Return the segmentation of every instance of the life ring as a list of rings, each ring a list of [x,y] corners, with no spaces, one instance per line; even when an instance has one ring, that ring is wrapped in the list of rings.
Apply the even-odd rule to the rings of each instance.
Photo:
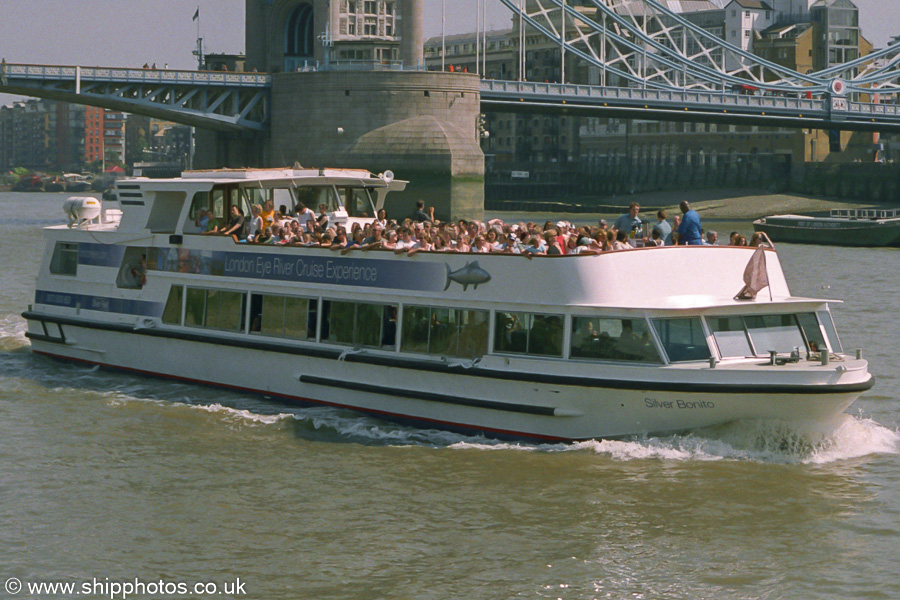
[[[124,287],[141,288],[146,284],[146,269],[140,261],[131,261],[125,265],[122,272]]]

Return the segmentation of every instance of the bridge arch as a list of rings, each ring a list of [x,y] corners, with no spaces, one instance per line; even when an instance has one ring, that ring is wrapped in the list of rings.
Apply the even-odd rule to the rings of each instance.
[[[315,35],[314,22],[314,9],[312,4],[307,2],[296,3],[289,11],[284,28],[284,65],[285,71],[295,71],[298,67],[302,67],[304,62],[311,62],[314,54]]]

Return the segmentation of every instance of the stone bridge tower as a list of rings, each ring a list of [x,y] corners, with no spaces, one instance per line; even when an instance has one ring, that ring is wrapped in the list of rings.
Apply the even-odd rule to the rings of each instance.
[[[269,166],[300,163],[304,166],[358,167],[377,172],[392,169],[397,178],[411,180],[406,192],[388,207],[389,217],[401,219],[412,213],[418,197],[435,206],[439,218],[482,218],[484,158],[479,145],[477,119],[480,109],[479,79],[474,74],[427,72],[423,66],[423,0],[246,0],[246,68],[273,73],[271,132],[261,162]],[[229,161],[220,149],[218,162]]]

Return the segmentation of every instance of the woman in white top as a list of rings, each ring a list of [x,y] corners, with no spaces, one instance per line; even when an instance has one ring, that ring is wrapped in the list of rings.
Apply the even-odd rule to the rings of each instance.
[[[253,204],[251,207],[251,216],[249,224],[249,228],[248,239],[251,240],[255,239],[259,232],[263,230],[263,222],[261,216],[262,207],[258,204]]]

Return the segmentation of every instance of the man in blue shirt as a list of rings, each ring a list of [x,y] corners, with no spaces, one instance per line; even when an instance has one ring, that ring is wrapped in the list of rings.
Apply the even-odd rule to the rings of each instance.
[[[618,231],[624,231],[627,235],[631,235],[634,231],[639,238],[642,225],[642,221],[639,217],[640,205],[636,202],[632,202],[630,205],[628,214],[624,214],[617,218],[614,225]]]
[[[681,245],[702,245],[701,223],[699,215],[695,210],[691,209],[688,201],[682,201],[680,206],[683,216],[677,230],[678,236],[678,243]]]

